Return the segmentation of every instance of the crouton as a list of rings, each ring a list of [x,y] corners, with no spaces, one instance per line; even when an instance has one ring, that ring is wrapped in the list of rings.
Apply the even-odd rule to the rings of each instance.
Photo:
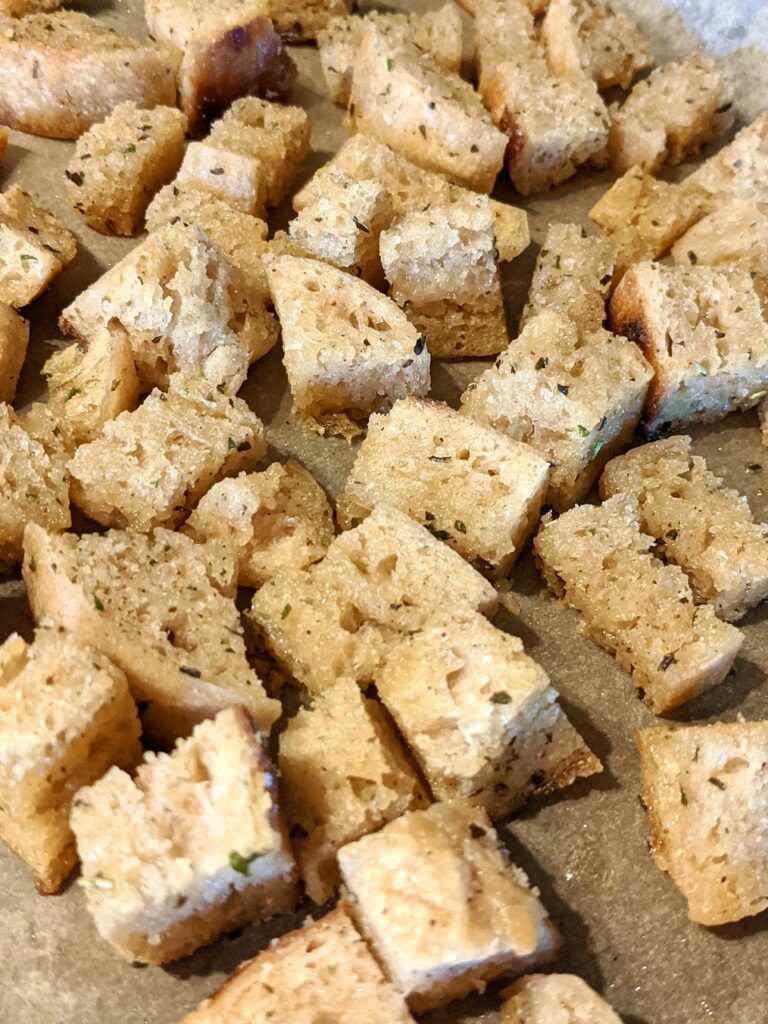
[[[413,811],[386,825],[382,830],[341,848],[337,857],[349,896],[349,910],[386,972],[415,1013],[443,1005],[476,989],[483,990],[488,981],[553,960],[560,944],[557,932],[522,869],[510,864],[485,811],[459,802],[436,804],[424,811]]]
[[[0,194],[0,297],[0,301],[17,308],[27,305],[41,294],[48,286],[74,259],[77,249],[75,237],[51,214],[37,205],[31,197],[15,185]]]
[[[386,504],[407,513],[479,568],[507,574],[537,522],[548,483],[549,465],[532,448],[460,415],[445,404],[408,397],[396,403],[387,416],[373,416],[337,506],[341,527],[348,528],[362,520],[375,507]]]
[[[64,333],[87,339],[109,323],[123,327],[130,339],[139,379],[145,387],[166,387],[172,373],[201,378],[207,384],[234,394],[244,381],[250,364],[270,350],[277,338],[277,324],[264,307],[264,299],[199,227],[177,223],[150,236],[77,297],[63,312],[59,324]]]
[[[544,52],[538,41],[533,16],[528,7],[522,0],[484,0],[475,14],[474,53],[475,77],[480,95],[485,97],[489,82],[499,64],[510,62],[522,67],[544,60]]]
[[[501,1024],[560,1024],[622,1024],[619,1017],[606,1002],[579,977],[567,974],[534,974],[521,977],[501,994],[506,998],[501,1008]]]
[[[321,693],[340,677],[351,677],[363,686],[373,681],[390,648],[404,634],[420,628],[435,614],[481,612],[491,616],[498,606],[495,588],[450,549],[398,510],[383,507],[375,509],[361,525],[342,534],[333,541],[324,560],[304,571],[280,570],[255,595],[247,617],[269,650],[294,678],[307,686],[314,693]]]
[[[590,490],[608,459],[628,445],[639,420],[652,372],[636,346],[603,330],[579,336],[575,325],[558,313],[545,309],[530,320],[519,338],[504,352],[495,365],[467,387],[461,398],[461,411],[478,422],[526,443],[552,465],[545,501],[562,511],[583,498]]]
[[[286,464],[274,463],[261,473],[243,474],[217,483],[203,497],[186,522],[183,531],[201,543],[217,538],[234,542],[238,557],[237,582],[239,586],[258,587],[282,568],[304,569],[323,557],[334,536],[333,511],[323,490],[311,474],[297,462],[290,460]]]
[[[750,273],[739,269],[699,266],[687,268],[663,266],[649,261],[632,266],[615,291],[610,304],[612,328],[639,344],[654,369],[644,416],[649,434],[692,423],[716,421],[734,410],[756,406],[768,386],[768,329]]]
[[[300,416],[318,419],[339,412],[358,419],[390,407],[394,401],[409,394],[425,395],[429,390],[430,357],[424,340],[395,303],[363,281],[319,261],[287,256],[264,258],[272,296],[281,325],[284,360],[295,410]]]
[[[401,996],[389,983],[344,910],[338,907],[325,916],[283,936],[253,959],[248,961],[193,1013],[184,1018],[183,1024],[246,1024],[254,1019],[254,1007],[258,1007],[260,1017],[271,1024],[303,1024],[321,1016],[330,1021],[348,1019],[373,1024],[415,1024]]]
[[[280,736],[279,765],[286,815],[301,875],[308,895],[319,906],[331,898],[340,881],[336,855],[340,847],[375,830],[406,811],[428,805],[428,800],[377,701],[364,697],[354,681],[341,678],[292,718]]]
[[[580,506],[543,525],[533,543],[544,577],[553,592],[582,613],[588,636],[614,654],[619,665],[631,674],[641,696],[656,714],[666,713],[719,683],[727,676],[744,639],[736,628],[719,620],[709,605],[695,606],[689,580],[678,566],[661,564],[651,553],[655,539],[641,532],[637,499],[619,493],[600,506]]]
[[[131,101],[144,108],[175,104],[175,63],[173,54],[165,47],[155,47],[121,35],[85,14],[74,11],[56,11],[52,13],[33,13],[17,19],[0,18],[0,123],[31,134],[64,139],[75,139],[94,124],[102,121],[120,104]]]
[[[289,91],[296,77],[296,68],[269,18],[264,16],[262,0],[228,0],[215,4],[201,4],[193,0],[145,0],[144,10],[150,35],[176,50],[178,65],[177,85],[181,107],[193,132],[200,131],[207,118],[225,108],[236,98],[248,94],[283,96]]]
[[[0,301],[0,403],[13,403],[19,376],[25,359],[29,340],[29,323],[10,306]]]
[[[68,823],[73,794],[82,786],[97,780],[113,763],[130,770],[141,758],[139,719],[123,673],[97,652],[79,646],[71,636],[47,629],[38,630],[32,645],[12,633],[0,648],[0,837],[30,868],[39,892],[56,893],[76,863],[75,840]]]
[[[765,279],[768,275],[768,203],[751,200],[735,200],[725,203],[690,227],[686,232],[672,247],[672,259],[678,266],[711,265],[729,265],[738,267],[752,274],[757,292],[762,295],[765,291]]]
[[[704,162],[686,179],[686,183],[699,187],[706,193],[712,206],[734,199],[764,201],[768,187],[768,113],[764,113],[738,132],[733,140]]]
[[[357,130],[369,133],[421,167],[440,173],[456,183],[486,194],[490,192],[503,165],[506,138],[495,128],[474,89],[456,75],[444,72],[432,58],[408,43],[396,44],[373,25],[366,31],[355,59],[349,109]]]
[[[79,138],[66,172],[68,197],[72,206],[92,228],[104,234],[134,235],[141,226],[146,208],[153,194],[173,177],[182,161],[186,123],[181,111],[162,106],[152,109],[138,109],[134,103],[124,103],[115,108],[105,121],[93,126]]]
[[[195,727],[190,737],[179,741],[171,754],[147,753],[134,778],[114,767],[101,780],[80,790],[74,799],[71,821],[82,866],[82,885],[86,888],[87,904],[98,932],[124,959],[160,965],[195,951],[228,930],[293,909],[297,899],[296,868],[278,802],[275,776],[252,720],[242,708],[229,708]]]
[[[280,704],[266,696],[261,681],[248,665],[239,614],[233,601],[235,565],[234,553],[220,545],[198,545],[186,536],[160,529],[149,535],[131,531],[57,536],[33,523],[25,531],[24,577],[36,623],[45,620],[70,630],[83,643],[99,649],[126,673],[134,699],[147,704],[142,715],[146,730],[167,743],[189,733],[195,724],[234,704],[244,705],[266,731],[280,714]]]
[[[690,438],[677,436],[637,448],[611,461],[606,467],[600,482],[601,495],[605,498],[622,492],[637,499],[640,529],[655,539],[660,556],[680,566],[688,577],[697,601],[710,603],[721,618],[735,622],[768,597],[768,525],[755,522],[746,499],[733,490],[723,486],[723,481],[711,472],[703,458],[692,455]]]
[[[305,42],[318,40],[323,30],[327,28],[330,22],[341,16],[348,15],[354,6],[353,0],[301,0],[297,5],[296,0],[262,0],[263,15],[271,19],[282,38],[290,42]]]
[[[714,60],[697,52],[683,62],[662,65],[637,84],[621,107],[612,108],[608,151],[613,168],[622,173],[637,165],[649,173],[655,173],[666,163],[676,165],[727,130],[733,120],[732,99],[723,74]]]
[[[175,182],[178,186],[195,188],[225,202],[235,210],[258,217],[263,216],[265,211],[265,184],[262,161],[250,153],[244,153],[210,142],[210,136],[207,140],[191,142],[187,148]]]

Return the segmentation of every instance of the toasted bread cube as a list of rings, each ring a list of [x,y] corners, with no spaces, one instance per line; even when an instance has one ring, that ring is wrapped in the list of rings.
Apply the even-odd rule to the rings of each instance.
[[[220,144],[213,143],[209,136],[208,140],[191,142],[188,146],[175,181],[179,186],[195,188],[225,202],[237,211],[259,217],[265,213],[265,179],[261,160],[251,154],[239,152]]]
[[[147,730],[166,743],[188,734],[197,723],[236,703],[245,706],[263,729],[268,730],[281,712],[279,703],[268,698],[257,675],[248,665],[239,614],[233,599],[235,565],[233,552],[219,544],[199,545],[186,536],[160,529],[149,535],[131,531],[56,536],[33,523],[26,528],[24,576],[35,621],[48,620],[71,631],[80,641],[101,651],[125,672],[136,702],[148,702],[142,717]]]
[[[494,819],[508,816],[530,797],[549,793],[602,770],[602,766],[564,715],[545,670],[523,652],[522,641],[495,628],[483,616],[476,614],[464,618],[433,623],[403,639],[393,650],[375,680],[379,695],[414,755],[437,800],[464,798],[485,808]]]
[[[504,352],[495,365],[468,386],[461,398],[461,411],[483,425],[497,429],[518,441],[525,442],[552,465],[545,501],[561,511],[585,497],[608,460],[627,446],[639,421],[652,372],[636,346],[603,330],[579,336],[575,324],[546,308],[529,321],[520,337]]]
[[[560,1024],[623,1024],[618,1016],[606,1002],[579,977],[567,974],[534,974],[523,976],[504,991],[505,1000],[501,1008],[501,1024]]]
[[[236,548],[238,561],[237,580],[239,586],[258,587],[282,568],[304,569],[323,557],[334,536],[333,511],[323,490],[311,474],[297,462],[290,460],[286,464],[273,463],[267,470],[220,481],[205,494],[186,522],[183,530],[200,543],[215,538],[232,541]]]
[[[704,162],[686,179],[686,183],[696,186],[704,190],[713,205],[735,199],[763,201],[768,190],[768,113],[764,113],[738,132],[733,140]]]
[[[264,258],[272,296],[281,325],[284,359],[295,410],[301,416],[318,419],[339,412],[358,419],[390,407],[394,401],[409,394],[423,395],[428,393],[430,357],[424,340],[394,302],[363,281],[319,261],[288,256]]]
[[[608,150],[613,168],[622,173],[637,165],[649,173],[655,173],[666,163],[676,165],[707,143],[717,139],[733,122],[732,100],[724,75],[712,58],[696,53],[683,62],[662,65],[637,84],[621,107],[613,108]]]
[[[672,258],[675,264],[682,266],[707,265],[732,265],[747,271],[752,275],[758,293],[765,292],[765,279],[768,275],[768,203],[751,200],[736,200],[725,203],[690,227],[672,248]]]
[[[689,268],[669,267],[645,261],[630,268],[615,291],[610,304],[612,328],[639,344],[654,370],[644,416],[649,433],[691,423],[716,421],[735,409],[751,408],[759,402],[768,386],[768,327],[750,273],[739,269],[698,266]]]
[[[373,831],[407,811],[428,805],[428,800],[378,702],[365,697],[353,680],[341,678],[289,721],[279,740],[279,765],[286,815],[301,875],[308,895],[318,906],[330,899],[341,881],[335,855],[342,846]]]
[[[25,306],[38,297],[75,257],[77,248],[75,237],[59,223],[53,215],[37,205],[29,195],[14,185],[0,195],[0,301],[16,308]]]
[[[223,709],[213,720],[198,724],[189,738],[179,740],[171,754],[147,753],[134,779],[118,768],[111,769],[101,780],[80,790],[74,800],[71,820],[83,868],[81,884],[87,889],[87,904],[99,933],[124,959],[160,965],[190,953],[228,931],[294,908],[297,899],[296,868],[278,802],[275,775],[253,722],[243,708]]]
[[[555,594],[582,613],[587,633],[596,642],[613,653],[620,666],[631,674],[640,694],[656,714],[666,713],[723,681],[730,669],[744,639],[738,629],[717,619],[711,605],[695,606],[689,580],[678,566],[661,564],[651,553],[655,539],[641,532],[637,499],[619,493],[600,506],[579,506],[544,524],[533,543],[546,581]]]
[[[703,458],[692,455],[690,437],[677,436],[639,447],[611,461],[606,467],[600,482],[601,495],[606,498],[619,493],[630,494],[637,500],[640,528],[656,540],[659,553],[667,560],[679,565],[689,578],[693,592],[699,601],[710,603],[721,618],[735,622],[768,597],[768,525],[755,522],[746,499],[736,491],[723,486],[723,481],[711,472]]]
[[[380,830],[342,848],[337,856],[349,897],[349,910],[395,987],[404,995],[411,1009],[418,1013],[448,1003],[501,976],[515,974],[556,957],[560,937],[522,869],[510,864],[484,809],[458,802],[441,803],[403,815]]]
[[[537,38],[533,16],[528,6],[521,0],[483,0],[475,15],[474,52],[475,76],[479,93],[484,97],[492,75],[500,64],[508,62],[524,67],[543,60],[544,52]]]
[[[20,373],[25,360],[29,339],[29,323],[24,319],[9,305],[0,301],[0,403],[13,403]]]
[[[542,37],[551,71],[559,77],[583,74],[594,80],[600,90],[616,86],[627,89],[637,74],[653,65],[653,60],[636,25],[630,18],[614,13],[609,7],[586,0],[551,0],[542,23]]]
[[[357,131],[366,132],[423,168],[445,175],[449,180],[482,193],[490,192],[503,165],[506,138],[495,127],[475,91],[456,74],[446,73],[431,57],[405,42],[398,45],[373,25],[365,33],[355,60],[349,109]]]
[[[41,629],[29,645],[17,634],[10,635],[0,648],[0,837],[30,868],[39,892],[57,893],[77,861],[74,838],[68,822],[73,794],[82,786],[97,780],[113,763],[130,770],[142,757],[139,719],[123,673],[96,651],[79,646],[72,637],[50,629]]]
[[[498,604],[495,589],[453,551],[399,511],[384,507],[375,509],[361,525],[336,537],[323,561],[303,572],[286,570],[276,573],[255,595],[247,617],[274,656],[292,676],[315,693],[322,693],[340,677],[351,677],[363,686],[373,681],[389,650],[402,635],[421,628],[436,613],[479,611],[492,616]]]
[[[477,567],[503,574],[508,573],[537,522],[548,483],[549,465],[532,448],[460,415],[445,404],[408,397],[396,403],[388,415],[371,417],[368,430],[338,502],[339,521],[344,529],[353,526],[381,504],[397,508],[419,522]]]
[[[344,910],[339,906],[327,915],[281,937],[255,958],[247,962],[195,1011],[183,1019],[182,1024],[220,1024],[237,1020],[290,1024],[321,1018],[342,1021],[344,1017],[367,1024],[415,1024],[402,997],[389,983]]]

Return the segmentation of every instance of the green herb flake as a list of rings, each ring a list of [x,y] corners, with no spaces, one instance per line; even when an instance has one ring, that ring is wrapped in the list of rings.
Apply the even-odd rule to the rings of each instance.
[[[767,395],[768,391],[764,390],[760,390],[752,393],[747,397],[751,401],[758,401]]]
[[[65,173],[65,177],[77,187],[82,187],[84,180],[84,174],[79,172],[72,172],[66,169]]]
[[[427,136],[427,130],[425,125],[421,124],[418,127],[420,132],[422,135],[425,140]]]
[[[131,154],[136,153],[136,145],[132,143],[126,146],[124,150],[124,154]]]
[[[590,535],[595,536],[597,531],[596,532],[596,527],[590,527],[588,531]]]
[[[605,440],[599,439],[594,443],[590,452],[590,461],[594,461],[598,456],[605,444]]]
[[[469,831],[472,839],[479,839],[485,837],[487,833],[485,829],[475,823],[471,823]]]
[[[722,791],[726,789],[726,785],[722,780],[718,778],[713,776],[708,778],[708,782],[716,787]]]
[[[668,653],[663,657],[658,666],[658,671],[666,671],[670,666],[676,662],[676,658],[674,653]]]
[[[98,596],[94,595],[93,599],[93,603],[96,610],[100,612],[104,612],[104,606],[102,602]]]
[[[680,797],[681,803],[683,806],[687,806],[689,801],[686,793],[681,786],[680,792],[681,796]]]
[[[587,437],[589,435],[590,431],[588,428],[582,425],[577,425],[577,429],[579,436],[583,437]]]
[[[750,472],[755,473],[759,472],[762,468],[762,465],[758,463],[752,463],[747,466],[747,470]]]
[[[248,875],[250,864],[259,855],[253,854],[248,857],[244,857],[238,851],[231,851],[229,855],[229,863],[233,870],[243,875]]]
[[[501,690],[493,693],[490,699],[491,703],[501,705],[506,705],[512,703],[512,696],[506,691]]]
[[[357,218],[353,216],[353,221],[357,228],[361,231],[367,234],[370,234],[370,229]]]
[[[73,386],[68,392],[65,401],[69,401],[78,394],[80,393],[80,389]]]
[[[694,364],[698,374],[704,376],[708,376],[708,372],[706,368],[701,362],[697,361]]]
[[[535,370],[539,371],[547,367],[549,361],[547,357],[543,356],[537,360],[535,366]]]
[[[558,384],[557,389],[562,395],[567,396],[569,392],[569,385]]]
[[[676,529],[671,529],[665,533],[665,538],[672,540],[676,540],[679,535],[679,531]]]
[[[30,254],[21,254],[19,259],[23,262],[27,262],[31,261],[38,262],[38,257],[34,255]]]
[[[200,670],[190,666],[180,666],[179,671],[183,674],[187,675],[193,678],[201,678],[201,674]]]
[[[462,520],[457,519],[454,524],[455,529],[462,534],[467,534],[467,528],[465,524]]]
[[[287,603],[283,608],[281,614],[281,620],[285,620],[290,614],[292,610],[292,607],[290,603]]]
[[[237,447],[237,445],[233,438],[230,436],[227,443],[228,450],[235,450]]]
[[[394,68],[395,64],[395,62],[393,58],[388,58],[387,61],[387,69],[390,73]]]

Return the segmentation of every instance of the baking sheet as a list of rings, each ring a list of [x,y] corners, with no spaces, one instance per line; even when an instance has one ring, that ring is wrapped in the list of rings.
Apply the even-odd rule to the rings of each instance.
[[[547,598],[528,555],[516,568],[511,579],[521,606],[518,618],[502,612],[497,622],[518,635],[550,674],[570,717],[606,765],[606,772],[532,806],[502,830],[514,860],[527,870],[564,937],[563,953],[553,969],[578,973],[607,996],[627,1024],[758,1024],[768,1019],[768,913],[735,925],[706,930],[688,921],[681,895],[647,855],[647,819],[639,803],[639,774],[633,732],[658,721],[637,698],[629,677],[578,631],[578,616]],[[26,868],[4,848],[0,852],[0,1024],[175,1024],[234,969],[309,912],[246,929],[166,969],[132,967],[118,959],[96,935],[85,909],[84,895],[74,883],[59,897],[37,897]],[[56,320],[60,309],[135,243],[105,238],[87,229],[66,206],[62,176],[72,145],[13,133],[1,174],[3,185],[18,183],[56,213],[79,237],[78,259],[29,311],[33,337],[20,391],[20,405],[41,392],[39,369],[57,343]],[[685,55],[698,42],[690,25],[705,33],[713,49],[728,56],[742,112],[748,119],[768,106],[767,62],[753,47],[765,44],[766,9],[748,1],[680,0],[681,14],[654,0],[619,0],[613,6],[636,14],[659,59]],[[279,350],[254,366],[243,392],[266,424],[271,457],[298,456],[333,495],[340,489],[355,454],[344,440],[319,438],[292,421]],[[747,638],[733,675],[715,691],[691,703],[677,716],[680,721],[768,717],[768,609],[765,605],[742,623]],[[762,446],[755,415],[734,416],[719,425],[694,432],[696,450],[731,485],[746,494],[757,517],[768,518],[768,451]],[[294,48],[301,75],[294,99],[310,111],[314,151],[305,171],[318,167],[345,137],[340,112],[325,99],[314,49]],[[585,176],[527,204],[536,244],[552,219],[587,221],[585,213],[610,182],[610,174]],[[0,584],[0,635],[31,630],[20,581]],[[455,404],[462,388],[487,364],[433,364],[434,395]],[[505,270],[505,295],[512,327],[521,308],[537,249],[537,244]],[[493,993],[431,1015],[432,1022],[496,1021],[497,998]],[[119,29],[141,35],[140,0],[112,4],[96,1],[85,8]],[[401,2],[395,6],[411,10],[439,4]],[[283,226],[286,210],[275,217],[275,226]],[[499,197],[513,198],[502,186]]]

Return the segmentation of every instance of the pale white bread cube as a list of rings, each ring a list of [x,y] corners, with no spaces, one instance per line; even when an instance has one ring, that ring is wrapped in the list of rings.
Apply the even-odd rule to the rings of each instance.
[[[575,975],[563,974],[534,974],[523,976],[501,994],[506,998],[501,1008],[501,1024],[621,1024],[621,1020],[609,1005],[584,981]]]
[[[24,319],[9,305],[0,301],[0,403],[13,403],[19,378],[26,356],[29,340],[29,323]]]
[[[262,0],[263,15],[271,19],[283,39],[292,42],[318,41],[322,32],[334,19],[349,14],[354,5],[352,0],[298,0]]]
[[[345,1024],[415,1024],[401,995],[392,987],[344,910],[338,907],[325,916],[279,938],[255,958],[245,963],[209,998],[183,1020],[182,1024],[317,1024],[318,1018]]]
[[[652,553],[654,538],[641,532],[637,500],[630,495],[618,494],[598,506],[581,505],[553,520],[545,521],[533,544],[544,578],[554,593],[582,613],[585,632],[597,643],[609,650],[622,668],[631,674],[640,694],[655,713],[664,714],[725,680],[744,639],[738,629],[718,619],[711,605],[696,606],[688,579],[678,566],[661,563]]]
[[[346,529],[362,521],[374,507],[387,506],[397,508],[419,522],[479,569],[506,575],[521,552],[538,519],[548,484],[549,464],[529,446],[461,415],[446,404],[408,397],[400,401],[385,416],[373,416],[337,505],[339,523]]]
[[[244,381],[250,364],[272,348],[277,338],[277,324],[265,307],[265,295],[231,262],[223,251],[197,226],[177,222],[149,236],[85,290],[62,313],[59,326],[67,334],[88,340],[109,323],[123,328],[129,336],[140,381],[144,387],[167,387],[171,375],[177,372],[234,395]]]
[[[77,11],[66,10],[49,13],[32,13],[15,20],[0,16],[0,123],[30,134],[65,139],[75,139],[94,124],[103,121],[120,103],[134,102],[141,107],[152,108],[159,105],[175,106],[175,57],[170,48],[153,46],[119,34],[99,21]]]
[[[411,812],[339,850],[338,860],[347,891],[349,910],[390,979],[416,1013],[441,1006],[503,976],[514,975],[555,958],[560,944],[558,933],[523,871],[510,863],[484,810],[462,802],[435,804],[427,810]]]
[[[38,892],[57,893],[77,861],[75,842],[68,822],[72,798],[79,788],[96,780],[114,763],[129,770],[141,759],[140,722],[123,673],[95,650],[82,647],[69,634],[41,628],[30,645],[17,634],[11,634],[0,647],[0,837],[31,869]]]
[[[655,539],[659,556],[680,566],[688,577],[697,600],[711,604],[719,617],[735,622],[768,597],[768,525],[755,522],[746,498],[729,488],[708,469],[704,458],[692,455],[690,437],[676,436],[636,448],[610,462],[601,476],[600,489],[603,498],[622,493],[631,495],[637,500],[640,528]]]
[[[336,855],[342,846],[374,831],[405,812],[429,804],[426,794],[409,763],[401,744],[377,702],[363,695],[354,680],[341,678],[321,694],[314,697],[310,707],[300,709],[280,735],[278,764],[287,821],[306,894],[319,906],[332,897],[340,881]]]
[[[286,464],[273,463],[264,472],[244,474],[217,483],[205,494],[184,524],[184,532],[202,543],[215,538],[234,543],[237,555],[237,582],[239,586],[258,587],[278,571],[285,568],[304,569],[323,557],[334,536],[333,512],[325,492],[310,473],[296,461],[290,460]]]
[[[283,96],[289,91],[296,77],[296,69],[269,17],[265,15],[263,0],[223,0],[217,4],[200,3],[195,0],[145,0],[144,13],[151,36],[176,51],[178,63],[177,85],[180,104],[192,131],[199,131],[207,118],[225,108],[235,99],[246,94]]]
[[[648,811],[651,829],[650,846],[656,864],[671,877],[688,902],[688,915],[693,921],[711,927],[757,915],[768,906],[768,840],[764,826],[768,795],[765,766],[768,755],[768,722],[740,722],[670,728],[646,728],[636,734],[643,784],[643,801]]]
[[[87,905],[99,933],[124,959],[159,965],[180,958],[213,941],[222,933],[293,909],[297,899],[296,867],[278,801],[276,778],[253,721],[241,707],[221,710],[214,719],[197,724],[190,737],[179,740],[171,753],[147,753],[134,778],[115,767],[97,782],[80,790],[74,799],[71,820],[82,865],[81,883],[87,890]]]
[[[141,226],[148,203],[154,194],[175,175],[183,156],[186,119],[178,109],[162,106],[151,109],[139,109],[134,102],[119,104],[104,121],[94,125],[79,138],[65,173],[69,202],[90,226],[103,234],[134,235]]]
[[[356,129],[371,135],[419,166],[446,176],[449,180],[482,193],[490,192],[503,165],[506,138],[493,124],[479,97],[468,83],[455,74],[446,72],[428,54],[405,42],[398,45],[373,25],[366,30],[355,58],[349,108]]]
[[[295,411],[302,417],[320,420],[340,413],[356,419],[390,408],[394,401],[409,394],[426,395],[430,382],[430,357],[424,340],[395,303],[365,282],[320,261],[288,256],[263,258],[282,333],[283,357]]]
[[[111,531],[104,534],[56,535],[33,523],[25,531],[24,577],[35,622],[49,622],[70,630],[80,641],[101,651],[126,673],[133,696],[142,706],[144,726],[154,736],[167,743],[189,733],[195,724],[234,704],[244,705],[266,732],[281,713],[279,703],[267,697],[260,679],[247,663],[241,620],[233,599],[235,570],[234,552],[220,544],[198,545],[186,536],[160,529],[149,535],[131,531]]]
[[[747,200],[736,200],[725,202],[692,226],[685,233],[674,245],[671,251],[673,262],[679,266],[712,265],[729,265],[739,267],[752,275],[756,289],[761,296],[765,293],[768,274],[768,191],[765,201]]]
[[[636,345],[603,330],[579,336],[575,323],[546,308],[529,321],[519,338],[502,354],[496,364],[467,387],[461,398],[461,411],[476,421],[529,445],[551,465],[546,501],[560,511],[582,499],[590,490],[608,459],[628,446],[641,415],[652,372]]]
[[[521,67],[544,60],[544,52],[538,40],[533,16],[528,6],[521,0],[484,0],[475,14],[474,52],[475,78],[480,95],[484,97],[491,76],[500,63],[511,62]]]
[[[733,410],[751,408],[759,402],[768,387],[768,327],[751,273],[737,268],[698,266],[683,268],[644,262],[634,265],[623,278],[610,300],[612,329],[637,343],[654,369],[644,415],[647,430],[651,434],[685,424],[714,422]]]
[[[465,614],[472,610],[493,616],[498,605],[495,589],[461,557],[400,511],[382,507],[375,509],[361,525],[336,537],[324,560],[304,571],[284,570],[275,574],[255,595],[247,617],[271,653],[290,674],[314,693],[322,693],[340,677],[351,677],[363,686],[373,681],[388,653],[402,635],[420,629],[437,614]]]
[[[257,217],[263,216],[265,212],[265,177],[262,161],[253,154],[236,151],[229,147],[213,142],[210,136],[202,141],[193,141],[188,145],[174,183],[181,187],[193,188],[225,202],[237,211]]]
[[[606,5],[585,0],[551,0],[542,23],[541,36],[550,69],[559,77],[583,74],[594,80],[600,90],[616,86],[627,89],[638,73],[652,66],[654,62],[634,21],[624,15],[616,14]]]
[[[696,52],[684,61],[662,65],[637,84],[621,107],[611,107],[611,127],[608,142],[608,152],[613,168],[622,173],[637,165],[649,173],[655,173],[666,163],[677,165],[707,143],[718,138],[733,122],[732,97],[723,73],[714,59]]]
[[[686,182],[704,190],[713,206],[735,199],[765,201],[768,196],[768,112],[759,116],[749,125],[742,128],[736,135],[734,139],[705,161],[687,178]]]
[[[377,692],[422,770],[436,800],[463,798],[486,808],[493,818],[505,818],[531,797],[550,793],[602,770],[602,766],[564,714],[545,670],[524,652],[521,640],[494,627],[480,614],[470,614],[457,619],[437,620],[405,638],[394,648],[376,678]]]
[[[16,308],[25,306],[39,296],[48,286],[75,258],[77,247],[75,237],[51,214],[36,204],[32,197],[13,185],[0,195],[0,301]]]

